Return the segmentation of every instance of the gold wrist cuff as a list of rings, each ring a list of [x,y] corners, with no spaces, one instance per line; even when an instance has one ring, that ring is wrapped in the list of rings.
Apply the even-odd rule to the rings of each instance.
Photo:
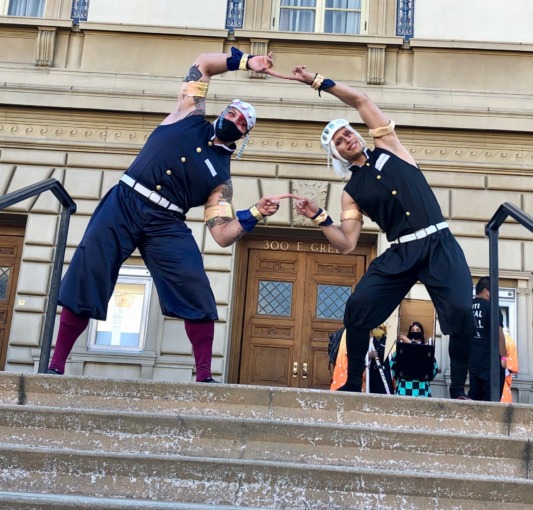
[[[259,221],[261,221],[264,217],[260,212],[257,207],[256,205],[252,205],[249,210],[254,217]]]
[[[392,119],[387,126],[371,129],[369,129],[369,134],[374,138],[378,138],[386,135],[394,131],[395,127],[395,123]]]
[[[183,95],[195,97],[206,97],[209,85],[207,82],[192,81],[190,82],[185,82],[183,83],[180,91],[180,95]]]
[[[327,219],[328,215],[328,212],[324,209],[316,218],[312,219],[313,223],[318,226]]]
[[[340,221],[343,222],[343,221],[352,219],[358,221],[362,224],[364,224],[363,217],[362,213],[359,211],[355,209],[351,209],[346,211],[341,212]]]
[[[311,86],[314,90],[318,90],[322,84],[325,78],[321,75],[318,73],[317,73],[311,85]]]
[[[239,65],[239,70],[246,71],[247,69],[247,65],[249,54],[243,53]]]

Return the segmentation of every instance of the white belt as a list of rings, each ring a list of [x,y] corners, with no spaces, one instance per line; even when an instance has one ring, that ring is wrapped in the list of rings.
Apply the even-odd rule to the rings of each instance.
[[[392,243],[404,243],[424,238],[438,231],[443,229],[448,228],[447,222],[443,222],[421,229],[411,234],[401,236]]]
[[[169,210],[176,211],[183,214],[184,213],[183,209],[172,203],[168,200],[157,193],[148,189],[143,185],[126,174],[123,174],[120,180],[130,187],[138,193],[158,205],[164,208]]]

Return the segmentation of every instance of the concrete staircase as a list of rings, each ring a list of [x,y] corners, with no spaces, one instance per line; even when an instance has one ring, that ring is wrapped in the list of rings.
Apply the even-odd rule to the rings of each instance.
[[[219,509],[431,509],[533,509],[533,406],[462,402],[448,400],[349,394],[334,392],[217,384],[182,384],[0,373],[0,509]]]

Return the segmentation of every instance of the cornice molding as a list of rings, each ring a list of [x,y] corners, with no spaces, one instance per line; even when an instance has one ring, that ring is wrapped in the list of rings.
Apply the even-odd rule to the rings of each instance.
[[[533,132],[533,110],[524,108],[524,104],[529,104],[531,97],[524,95],[514,95],[511,103],[507,102],[508,108],[496,107],[504,98],[499,94],[488,94],[484,97],[484,106],[477,108],[469,106],[479,98],[479,94],[465,92],[460,100],[464,105],[447,106],[444,92],[423,89],[380,87],[375,89],[357,84],[358,88],[375,98],[381,108],[396,121],[396,126],[474,130],[482,130],[486,133],[506,131],[511,132]],[[59,109],[128,112],[135,113],[142,112],[165,115],[175,107],[178,77],[151,77],[152,83],[159,84],[158,91],[142,89],[148,86],[146,80],[139,80],[139,90],[105,89],[105,84],[116,76],[101,74],[103,86],[99,90],[81,86],[90,77],[92,82],[99,77],[98,73],[74,72],[63,86],[42,85],[35,83],[39,77],[25,68],[21,75],[28,73],[28,80],[23,83],[13,82],[6,71],[5,81],[0,84],[0,104],[15,107],[46,108],[52,106]],[[280,88],[279,82],[260,80],[233,80],[226,77],[211,84],[206,104],[208,114],[213,115],[220,113],[234,97],[240,97],[254,104],[261,119],[290,121],[304,119],[308,121],[324,123],[335,117],[345,117],[357,123],[358,113],[325,94],[320,99],[310,95],[305,87]],[[49,73],[65,73],[65,71],[46,68]],[[435,104],[423,103],[426,97],[432,97]],[[21,78],[20,67],[12,75]],[[443,103],[438,100],[439,94],[443,94]],[[127,83],[128,76],[122,77]],[[496,105],[489,108],[485,105]]]
[[[162,119],[164,115],[118,113],[45,109],[14,108],[4,107],[0,112],[0,146],[11,147],[47,148],[53,150],[108,152],[132,154],[141,148],[152,131]],[[496,174],[519,173],[523,175],[533,175],[533,142],[529,134],[492,134],[430,129],[407,129],[397,128],[401,140],[424,170]],[[262,119],[252,133],[244,159],[284,163],[304,161],[308,164],[323,165],[326,159],[317,138],[322,126],[318,123],[270,120]],[[365,126],[353,124],[368,139]]]

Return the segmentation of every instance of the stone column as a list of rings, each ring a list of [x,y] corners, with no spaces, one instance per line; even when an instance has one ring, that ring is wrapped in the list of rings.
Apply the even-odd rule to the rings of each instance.
[[[385,55],[386,45],[375,45],[369,44],[368,47],[367,78],[367,83],[373,85],[383,85],[385,82]]]
[[[44,67],[52,67],[53,65],[54,54],[56,38],[56,27],[39,27],[38,30],[39,30],[36,42],[34,60],[34,65]]]
[[[268,55],[268,39],[251,39],[251,55]],[[266,75],[262,73],[257,73],[253,71],[249,71],[249,78],[258,79],[265,79]]]

